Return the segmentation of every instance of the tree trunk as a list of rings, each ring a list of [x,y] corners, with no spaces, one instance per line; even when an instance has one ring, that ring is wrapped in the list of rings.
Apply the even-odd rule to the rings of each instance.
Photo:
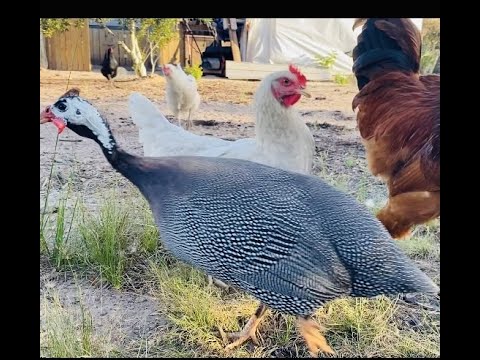
[[[138,43],[138,39],[136,35],[136,29],[135,22],[133,19],[130,24],[130,32],[132,48],[129,52],[133,62],[133,67],[137,75],[141,77],[147,77],[147,71],[145,66],[140,48]],[[126,46],[123,42],[123,47],[126,48]]]
[[[150,53],[151,71],[151,76],[153,76],[155,72],[157,61],[158,63],[159,56],[155,57],[155,52],[156,46],[152,46],[152,43],[149,44],[150,48]]]

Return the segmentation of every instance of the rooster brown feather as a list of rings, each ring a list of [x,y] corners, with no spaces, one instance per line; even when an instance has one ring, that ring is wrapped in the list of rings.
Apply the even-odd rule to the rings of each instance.
[[[436,75],[419,76],[419,69],[421,50],[421,34],[411,20],[398,18],[357,19],[354,26],[364,23],[362,31],[358,38],[358,43],[353,53],[354,61],[353,69],[360,90],[353,100],[352,106],[354,110],[358,107],[357,119],[359,131],[366,149],[368,165],[373,174],[382,178],[387,182],[389,193],[388,203],[377,215],[393,237],[400,238],[408,234],[411,227],[416,224],[421,224],[439,216],[440,208],[440,77]]]

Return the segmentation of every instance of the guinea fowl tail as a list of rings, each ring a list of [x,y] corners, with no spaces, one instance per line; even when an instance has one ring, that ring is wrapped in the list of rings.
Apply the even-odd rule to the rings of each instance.
[[[377,249],[382,246],[382,251],[377,250],[374,262],[362,263],[361,266],[357,266],[353,276],[352,286],[352,295],[359,296],[375,296],[381,294],[412,293],[439,294],[439,287],[423,272],[416,265],[398,246],[391,238],[387,241],[381,241],[376,244]]]
[[[362,32],[358,37],[357,45],[353,51],[353,71],[357,79],[358,88],[361,90],[368,82],[386,73],[393,71],[401,71],[418,73],[420,64],[421,46],[421,36],[420,32],[412,21],[407,18],[371,18],[367,19],[358,19],[355,23],[354,27],[364,23]]]

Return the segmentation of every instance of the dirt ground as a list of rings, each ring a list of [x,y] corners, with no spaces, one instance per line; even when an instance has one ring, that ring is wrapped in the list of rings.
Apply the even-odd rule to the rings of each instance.
[[[307,85],[313,98],[302,98],[296,107],[312,130],[316,141],[317,153],[315,161],[315,173],[321,176],[333,177],[346,175],[348,191],[352,193],[358,189],[358,178],[365,179],[368,183],[366,198],[379,205],[386,200],[386,190],[381,182],[370,175],[365,163],[365,154],[356,129],[355,115],[351,108],[351,102],[358,89],[353,85],[337,85],[333,83],[312,82]],[[119,144],[125,149],[137,154],[142,154],[142,149],[138,142],[137,130],[130,117],[127,106],[129,93],[139,91],[156,103],[164,114],[171,115],[165,103],[165,80],[159,75],[142,80],[135,80],[129,75],[123,75],[116,82],[117,88],[111,87],[99,72],[70,72],[40,70],[40,110],[53,103],[69,88],[76,87],[80,89],[82,97],[86,98],[101,111],[109,122]],[[42,260],[40,276],[41,298],[52,288],[57,289],[65,306],[75,306],[80,292],[92,312],[95,325],[101,328],[114,323],[128,337],[138,337],[161,328],[165,322],[158,313],[158,301],[138,292],[118,291],[86,279],[75,281],[70,277],[55,271],[47,261]],[[259,81],[242,81],[214,78],[202,78],[198,85],[202,101],[200,109],[192,116],[196,125],[192,131],[198,134],[206,134],[228,139],[234,139],[254,136],[254,117],[251,105],[253,94],[259,85]],[[73,168],[75,169],[74,191],[83,193],[88,204],[95,207],[95,195],[103,192],[113,186],[128,188],[127,181],[115,172],[105,159],[97,144],[66,130],[60,137],[57,147],[53,186],[49,199],[49,210],[54,209],[59,194]],[[53,158],[56,138],[56,128],[49,124],[40,126],[40,202],[42,207],[46,192],[46,184]],[[439,263],[419,262],[420,267],[437,280],[439,275]]]

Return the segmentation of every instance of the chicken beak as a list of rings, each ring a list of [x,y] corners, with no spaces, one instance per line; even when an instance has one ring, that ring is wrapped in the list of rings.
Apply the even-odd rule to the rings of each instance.
[[[300,89],[299,92],[302,95],[308,98],[311,98],[312,96],[311,94],[304,89]]]

